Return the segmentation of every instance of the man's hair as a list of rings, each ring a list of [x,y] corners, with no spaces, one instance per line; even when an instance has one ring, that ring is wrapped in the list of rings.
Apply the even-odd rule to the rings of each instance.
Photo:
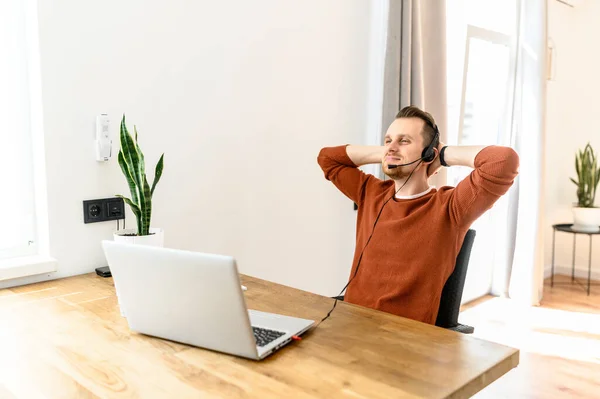
[[[424,140],[425,148],[434,140],[434,149],[439,145],[439,135],[436,137],[434,128],[435,124],[435,120],[431,114],[416,107],[411,105],[403,108],[396,114],[396,119],[403,118],[418,118],[424,121],[424,126],[422,132]]]

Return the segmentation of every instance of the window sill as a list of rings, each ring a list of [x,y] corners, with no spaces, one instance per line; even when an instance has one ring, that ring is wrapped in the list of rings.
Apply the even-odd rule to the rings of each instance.
[[[0,281],[23,277],[50,272],[55,272],[57,269],[57,260],[49,256],[43,256],[39,255],[37,256],[31,256],[8,259],[0,260]]]

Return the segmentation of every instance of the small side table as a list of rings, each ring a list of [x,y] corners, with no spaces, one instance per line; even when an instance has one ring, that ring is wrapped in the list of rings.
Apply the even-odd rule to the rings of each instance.
[[[600,231],[594,232],[587,232],[575,230],[572,229],[573,224],[553,224],[552,255],[552,266],[551,287],[554,287],[554,275],[555,253],[555,236],[557,231],[569,233],[573,233],[573,244],[572,267],[572,283],[574,281],[586,288],[579,281],[575,279],[574,271],[575,267],[576,239],[577,234],[589,235],[589,244],[588,267],[587,296],[590,296],[591,267],[592,251],[592,236],[600,234]],[[559,285],[559,282],[555,283]]]

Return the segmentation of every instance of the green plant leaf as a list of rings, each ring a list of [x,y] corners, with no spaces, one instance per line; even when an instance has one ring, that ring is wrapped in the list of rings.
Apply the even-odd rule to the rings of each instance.
[[[139,207],[134,203],[133,204],[132,200],[124,196],[117,194],[116,196],[123,199],[125,203],[127,203],[131,208],[133,213],[134,213],[137,217],[140,211]]]
[[[122,198],[126,204],[127,203],[129,205],[132,211],[136,217],[138,236],[140,231],[141,225],[140,227],[141,215],[140,210],[138,206],[131,201],[132,200],[121,195],[115,195],[118,197]]]
[[[141,231],[140,235],[149,235],[149,228],[151,212],[151,196],[150,191],[145,172],[145,163],[144,156],[138,146],[140,161],[138,168],[138,172],[140,179],[142,183],[140,187],[140,199],[141,221]]]
[[[140,160],[139,155],[137,151],[136,146],[133,140],[126,127],[125,120],[125,116],[124,114],[121,122],[120,133],[120,138],[121,150],[123,153],[123,157],[128,167],[132,174],[132,177],[138,190],[139,195],[139,189],[142,185],[140,177],[138,173]]]
[[[141,208],[142,231],[139,235],[149,235],[149,229],[151,220],[152,206],[150,188],[145,175],[143,177],[143,196],[144,204]]]
[[[145,160],[144,155],[139,145],[138,138],[138,134],[136,126],[134,124],[135,144],[135,149],[137,153],[140,160],[139,164],[139,168],[138,172],[140,177],[140,182],[142,182],[141,177],[145,175]]]
[[[123,152],[119,150],[118,157],[118,162],[125,177],[129,187],[132,198],[133,203],[137,205],[139,203],[137,189],[135,182],[133,178],[132,172],[129,168],[124,158]]]
[[[143,157],[141,160],[137,144],[127,129],[126,124],[125,116],[124,114],[121,123],[120,134],[121,150],[123,153],[123,158],[135,186],[135,192],[138,194],[131,196],[137,200],[136,202],[139,212],[136,214],[138,230],[138,234],[142,236],[143,230],[143,213],[146,206],[143,194],[143,182],[142,175],[140,175],[140,163],[143,163]]]
[[[155,174],[153,183],[151,189],[151,196],[153,196],[154,191],[157,184],[162,174],[163,169],[164,157],[164,152],[157,163],[155,170]]]

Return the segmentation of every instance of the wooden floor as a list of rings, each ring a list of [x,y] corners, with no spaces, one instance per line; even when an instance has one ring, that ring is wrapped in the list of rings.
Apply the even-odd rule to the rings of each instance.
[[[600,285],[592,286],[591,295],[587,297],[587,292],[577,284],[561,285],[571,281],[569,276],[555,276],[555,282],[562,283],[551,288],[549,279],[546,281],[541,306],[530,308],[520,308],[507,299],[488,296],[464,306],[459,318],[459,322],[476,327],[474,336],[521,349],[520,365],[479,393],[475,398],[600,398]]]

